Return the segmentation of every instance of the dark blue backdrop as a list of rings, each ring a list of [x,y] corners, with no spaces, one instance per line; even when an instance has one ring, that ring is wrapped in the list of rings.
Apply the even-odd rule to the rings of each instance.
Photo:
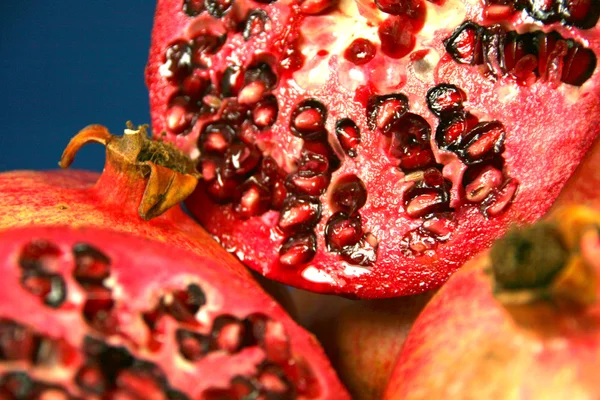
[[[155,2],[151,0],[70,0],[46,1],[0,0],[0,171],[16,169],[56,169],[59,157],[71,136],[89,123],[103,123],[114,133],[121,134],[127,120],[131,120],[136,124],[149,123],[148,97],[144,82],[144,69],[147,57]],[[100,145],[92,145],[81,152],[75,163],[76,168],[101,170],[105,156]]]

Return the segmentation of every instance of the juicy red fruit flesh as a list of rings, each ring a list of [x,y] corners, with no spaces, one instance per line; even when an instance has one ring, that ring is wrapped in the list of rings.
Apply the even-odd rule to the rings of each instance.
[[[332,292],[361,297],[388,297],[425,291],[439,286],[467,259],[491,244],[510,224],[537,220],[550,205],[598,131],[589,124],[599,114],[597,62],[598,30],[581,22],[586,3],[548,1],[549,10],[564,10],[546,20],[527,25],[512,15],[521,10],[535,18],[545,12],[541,3],[501,1],[466,7],[461,0],[439,2],[378,0],[372,4],[305,1],[297,7],[283,0],[261,3],[250,0],[237,0],[226,14],[216,17],[202,10],[192,19],[182,11],[182,1],[160,0],[147,77],[150,88],[154,129],[198,159],[204,177],[187,205],[205,227],[251,267],[276,280],[315,291]],[[171,95],[192,98],[183,85],[164,74],[165,66],[176,65],[168,47],[195,38],[199,31],[225,40],[213,54],[203,53],[204,64],[194,62],[188,76],[210,76],[202,97],[183,113],[186,130],[168,128]],[[218,154],[201,146],[211,141],[205,130],[216,123],[228,125],[226,139],[215,140],[224,150]],[[241,142],[248,151],[246,168],[232,168],[229,154]],[[251,36],[245,35],[248,16],[261,23]],[[346,189],[345,179],[356,182],[354,189]],[[542,29],[553,17],[556,24]]]
[[[7,284],[14,280],[0,296],[0,397],[10,399],[152,399],[181,400],[203,398],[242,398],[239,382],[248,382],[250,393],[267,398],[347,398],[330,368],[321,371],[312,355],[325,358],[320,352],[314,353],[314,341],[297,327],[270,298],[230,272],[215,267],[210,261],[181,250],[175,253],[166,245],[100,229],[38,228],[11,229],[0,236],[0,268]],[[16,284],[23,269],[51,271],[64,282],[63,302],[58,304],[41,301],[38,295]],[[107,307],[96,307],[93,319],[88,316],[89,303],[101,298],[111,305]]]

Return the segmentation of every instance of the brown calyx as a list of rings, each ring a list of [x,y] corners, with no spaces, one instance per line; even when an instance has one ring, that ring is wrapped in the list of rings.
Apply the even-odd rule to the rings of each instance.
[[[103,144],[106,148],[106,163],[104,172],[95,187],[106,200],[112,199],[117,204],[123,204],[139,197],[136,192],[141,191],[141,198],[137,212],[142,219],[149,220],[160,215],[170,208],[182,201],[192,193],[200,176],[191,160],[171,144],[149,139],[146,130],[146,126],[140,126],[137,130],[128,122],[124,135],[120,137],[111,134],[106,127],[99,125],[89,125],[72,138],[64,151],[59,164],[63,168],[68,168],[72,163],[78,150],[88,143],[95,142]]]
[[[560,210],[554,214],[552,221],[540,223],[523,228],[515,228],[493,246],[490,253],[491,266],[496,298],[506,305],[528,304],[541,300],[548,300],[558,304],[565,304],[575,306],[585,306],[595,303],[597,298],[597,261],[585,256],[584,247],[592,234],[597,242],[600,226],[600,214],[588,208],[577,206],[571,206]]]

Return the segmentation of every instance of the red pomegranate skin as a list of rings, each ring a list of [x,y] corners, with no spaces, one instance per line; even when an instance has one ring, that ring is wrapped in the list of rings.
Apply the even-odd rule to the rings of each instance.
[[[549,301],[508,305],[499,300],[495,295],[493,282],[486,270],[490,268],[489,256],[486,252],[473,259],[451,278],[432,299],[413,325],[391,376],[384,399],[414,399],[445,398],[478,399],[483,398],[506,399],[559,399],[564,398],[595,399],[600,396],[598,385],[600,358],[600,305],[597,300],[587,306],[562,308]],[[581,256],[593,269],[592,281],[597,279],[600,269],[600,243],[597,232],[590,231],[580,239]],[[589,218],[598,223],[598,214],[585,209],[580,212],[595,215]],[[573,215],[582,209],[575,206],[567,214]],[[600,292],[597,286],[592,290],[597,299]]]
[[[249,281],[222,267],[220,262],[208,254],[203,256],[180,249],[176,251],[168,244],[106,229],[55,226],[15,228],[0,231],[0,268],[2,272],[3,288],[0,298],[0,392],[4,398],[15,388],[10,379],[10,372],[21,371],[37,382],[34,390],[42,390],[38,398],[67,399],[236,399],[244,396],[235,390],[246,390],[261,396],[278,396],[282,398],[347,399],[347,395],[314,338],[294,323],[281,307]],[[50,307],[43,297],[28,288],[23,277],[45,276],[61,277],[63,285],[62,299]],[[85,312],[107,293],[113,304],[90,320]],[[66,390],[72,397],[53,395],[49,387]],[[15,323],[26,331],[14,330]]]
[[[599,27],[574,21],[547,23],[534,19],[527,10],[499,13],[498,4],[458,0],[431,3],[417,0],[412,6],[412,20],[401,25],[415,37],[415,44],[406,57],[394,58],[382,50],[378,27],[392,15],[379,10],[390,5],[348,1],[334,2],[319,13],[305,12],[294,2],[281,0],[270,3],[238,0],[221,19],[204,10],[192,18],[182,10],[183,0],[160,0],[157,4],[150,56],[146,72],[154,134],[176,144],[209,171],[185,204],[207,230],[242,261],[266,277],[307,290],[361,298],[381,298],[420,293],[437,288],[466,261],[491,245],[510,225],[534,222],[546,213],[598,133],[600,110],[600,75],[596,67],[581,85],[567,74],[579,76],[600,48]],[[317,178],[329,179],[326,190],[318,192],[324,180],[312,182],[321,215],[303,216],[306,226],[287,232],[280,227],[281,203],[267,205],[254,196],[255,215],[239,217],[227,192],[259,177],[259,168],[224,183],[215,178],[213,164],[204,147],[209,124],[229,118],[226,105],[247,104],[246,120],[230,122],[242,141],[258,146],[263,157],[270,156],[277,162],[284,181],[298,170],[302,151],[328,153],[312,134],[322,129],[327,133],[325,141],[340,160],[340,166]],[[498,156],[482,163],[501,175],[501,186],[487,182],[486,201],[467,196],[468,170],[465,153],[445,150],[434,136],[448,119],[434,115],[426,99],[428,91],[448,82],[462,90],[464,111],[491,132],[493,120],[501,124],[505,137],[496,132]],[[539,74],[531,72],[531,63],[544,56],[505,56],[500,67],[494,56],[499,50],[490,43],[490,68],[475,58],[458,63],[443,45],[466,20],[487,28],[485,37],[496,38],[536,31],[551,43],[554,31],[580,52],[576,63],[569,68],[561,46]],[[355,214],[360,216],[363,238],[345,253],[328,249],[325,230],[337,206],[331,198],[340,177],[356,175],[366,187],[366,202]],[[394,93],[406,94],[408,110],[387,109],[392,122],[409,114],[419,116],[429,128],[430,136],[419,145],[433,152],[409,159],[406,147],[390,151],[390,137],[385,135],[385,114],[370,122],[366,109],[371,99]],[[441,171],[448,186],[434,199],[444,204],[435,210],[426,207],[431,196],[413,204],[410,189],[425,169],[402,166],[409,161]],[[252,68],[263,61],[278,79],[260,90],[253,86],[241,96],[234,93],[245,88],[242,77],[223,85],[221,78],[228,67]],[[206,33],[225,38],[222,43],[199,55],[201,67],[174,56],[173,43],[188,43]],[[343,56],[346,49],[357,37],[371,40],[377,52],[366,64],[354,65]],[[291,123],[302,100],[317,99],[327,114],[303,114],[298,122],[309,134],[303,139],[292,131]],[[263,10],[269,18],[264,31],[246,39],[241,29],[249,10]],[[336,135],[336,124],[346,118],[353,120],[361,140],[349,134],[344,143]],[[194,108],[189,105],[194,78],[204,82],[208,88]],[[437,217],[449,235],[432,234],[424,227]],[[277,111],[252,103],[272,95],[277,100]],[[293,254],[283,245],[306,229]],[[518,36],[502,55],[521,51],[517,41],[531,36]],[[218,184],[225,199],[217,201],[206,191]],[[257,108],[262,112],[258,129],[251,118]],[[493,25],[501,22],[504,30],[496,35]],[[467,127],[473,134],[482,128]],[[460,48],[468,50],[468,41]]]

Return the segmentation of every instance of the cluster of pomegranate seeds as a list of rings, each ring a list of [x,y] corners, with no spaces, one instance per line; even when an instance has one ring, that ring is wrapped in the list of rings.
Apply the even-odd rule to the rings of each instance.
[[[483,65],[491,76],[511,75],[522,85],[531,85],[539,79],[550,82],[556,85],[561,82],[571,85],[580,86],[590,78],[597,64],[597,58],[593,51],[582,44],[572,39],[565,39],[556,31],[547,32],[536,31],[520,34],[514,31],[507,31],[498,25],[486,28],[471,21],[466,21],[456,29],[452,35],[444,42],[447,51],[455,61],[462,64],[477,65]]]
[[[412,218],[422,220],[421,226],[405,235],[402,243],[406,254],[418,254],[435,248],[437,243],[449,240],[455,224],[452,214],[458,205],[450,206],[450,191],[453,184],[442,175],[443,166],[436,161],[431,144],[431,127],[423,117],[408,111],[409,107],[407,96],[399,93],[370,97],[367,106],[367,114],[369,125],[383,135],[383,147],[388,156],[405,175],[405,180],[411,184],[404,193],[404,205],[406,213]],[[454,153],[467,168],[462,181],[465,193],[458,206],[465,204],[479,204],[481,212],[487,217],[493,217],[505,210],[516,193],[518,182],[505,176],[502,155],[506,133],[502,124],[497,121],[483,122],[464,109],[464,102],[467,98],[466,93],[455,85],[443,83],[435,86],[428,91],[426,99],[429,110],[440,120],[434,138],[437,149]],[[344,226],[346,234],[350,237],[351,227],[357,225],[355,221]]]
[[[583,29],[592,29],[596,24],[600,16],[600,9],[596,0],[548,0],[542,1],[520,0],[485,0],[484,15],[491,16],[495,19],[508,19],[511,15],[517,11],[525,10],[531,17],[545,24],[549,24],[558,22],[578,28]]]

